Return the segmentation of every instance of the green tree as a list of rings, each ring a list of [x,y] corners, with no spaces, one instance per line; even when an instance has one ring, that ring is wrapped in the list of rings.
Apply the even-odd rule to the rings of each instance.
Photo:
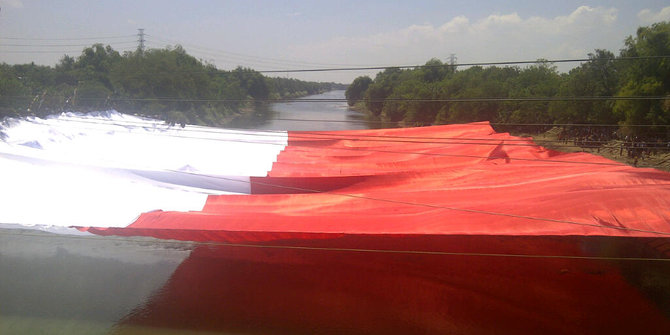
[[[380,116],[385,105],[385,100],[393,91],[394,87],[400,83],[401,77],[405,71],[397,68],[388,68],[377,74],[372,84],[369,85],[365,93],[366,107],[374,116]]]
[[[238,67],[232,72],[234,80],[236,80],[240,88],[247,92],[250,97],[257,100],[264,100],[269,98],[270,91],[265,78],[258,72],[248,68]]]
[[[356,78],[346,90],[345,95],[347,102],[349,106],[353,106],[357,102],[361,100],[364,96],[364,93],[368,88],[372,82],[371,78],[367,76],[361,76]]]
[[[515,99],[532,98],[541,98],[541,99],[554,97],[558,92],[562,77],[558,74],[556,66],[543,60],[541,60],[537,63],[519,70],[517,75],[512,78],[508,81],[508,96]],[[548,124],[553,122],[553,119],[548,111],[549,107],[549,101],[529,101],[511,101],[504,104],[497,116],[497,122],[518,124],[522,123],[531,124]],[[539,131],[547,129],[549,127],[536,126],[524,127],[507,127],[506,130],[533,131]]]
[[[23,80],[24,78],[17,73],[12,66],[2,63],[0,66],[0,118],[8,116],[17,116],[28,109],[33,98],[31,90],[23,84]]]
[[[589,55],[589,61],[571,70],[561,83],[558,95],[562,97],[606,97],[615,95],[619,85],[619,67],[612,52],[605,50],[597,50]],[[613,112],[614,104],[613,100],[567,100],[551,102],[549,110],[552,117],[557,123],[615,123],[619,121]]]
[[[622,71],[623,79],[621,87],[618,92],[618,96],[670,96],[670,62],[665,58],[651,58],[628,61]],[[619,118],[623,119],[622,124],[624,129],[627,133],[642,136],[656,135],[668,137],[667,127],[661,127],[643,130],[639,127],[627,127],[635,124],[670,125],[670,110],[666,102],[658,100],[618,100],[614,106],[614,111]],[[670,55],[670,22],[660,22],[647,27],[639,27],[635,37],[629,36],[625,42],[625,47],[621,52],[621,57],[656,56],[665,56]]]

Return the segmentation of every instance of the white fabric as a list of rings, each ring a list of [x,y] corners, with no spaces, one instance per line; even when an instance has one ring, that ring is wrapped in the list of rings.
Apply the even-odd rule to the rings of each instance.
[[[141,213],[158,209],[184,211],[201,209],[208,194],[249,193],[249,176],[266,176],[279,153],[287,144],[287,132],[265,132],[222,129],[192,126],[168,126],[159,121],[111,112],[84,114],[66,113],[46,119],[32,118],[17,120],[7,120],[0,130],[0,223],[28,225],[83,226],[127,226]]]

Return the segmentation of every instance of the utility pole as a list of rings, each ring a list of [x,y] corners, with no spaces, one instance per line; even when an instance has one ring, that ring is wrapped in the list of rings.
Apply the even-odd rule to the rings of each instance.
[[[139,29],[138,30],[138,51],[143,54],[145,47],[144,29],[142,28]]]

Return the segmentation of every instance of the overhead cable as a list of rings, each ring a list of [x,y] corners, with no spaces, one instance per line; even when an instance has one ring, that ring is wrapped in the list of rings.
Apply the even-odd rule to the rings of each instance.
[[[409,154],[436,157],[451,157],[466,158],[489,159],[489,156],[481,155],[453,154],[438,152],[427,152],[408,150],[391,150],[364,148],[348,147],[329,147],[328,150],[385,153],[408,155]],[[573,164],[612,166],[626,166],[626,164],[617,162],[599,162],[577,161],[555,159],[531,158],[516,158],[509,157],[510,160],[532,162],[568,163]],[[285,144],[273,143],[269,143],[265,141],[257,140],[248,140],[221,138],[213,138],[176,134],[165,134],[165,136],[170,136],[178,138],[195,139],[204,139],[223,142],[271,145],[283,146]],[[332,137],[320,136],[312,136],[308,134],[302,134],[299,132],[295,132],[290,136],[295,139],[318,140],[332,140]],[[254,134],[261,137],[275,137],[276,134],[269,133],[267,134]],[[498,145],[502,144],[499,142],[494,144],[492,143],[486,145]],[[164,134],[158,133],[154,135],[163,136]],[[300,145],[294,145],[294,147],[300,147]],[[538,148],[539,145],[532,145]],[[448,143],[440,143],[443,144],[450,144]]]
[[[508,146],[518,146],[537,147],[542,146],[527,138],[507,139],[460,137],[425,137],[390,135],[370,135],[362,134],[352,135],[327,132],[299,131],[292,134],[293,138],[299,138],[321,140],[329,140],[333,139],[347,141],[388,142],[426,144],[479,145],[497,146],[503,142]],[[177,130],[181,133],[231,134],[231,133],[264,137],[272,137],[284,131],[277,131],[235,128],[227,128],[207,129],[207,127],[200,127],[196,129],[182,128],[171,128],[167,124],[160,130]],[[542,140],[542,144],[553,143],[553,148],[581,148],[597,146],[603,149],[620,149],[620,146],[605,145],[611,141],[597,140],[585,140],[586,144],[578,145],[568,145],[565,140]],[[111,120],[91,120],[74,118],[76,119],[61,119],[61,121],[97,125],[101,124],[122,127],[128,125],[133,125],[139,127],[147,127],[144,123],[137,121],[127,121],[119,122]],[[656,145],[652,142],[646,142],[645,149],[653,149],[659,151],[669,151],[670,147],[663,144]],[[179,137],[195,139],[212,140],[217,140],[210,137],[185,135]],[[245,140],[244,143],[251,143],[263,144],[267,142]],[[468,125],[479,126],[478,122],[458,125]],[[413,152],[403,151],[403,153],[424,154],[421,152]],[[152,133],[153,135],[162,136],[164,133]],[[223,141],[237,141],[226,139],[217,139]],[[164,136],[176,136],[171,133]],[[86,129],[96,129],[90,127]]]
[[[250,181],[242,180],[220,176],[206,175],[205,176],[228,181],[281,188],[296,191],[326,194],[364,200],[368,200],[396,204],[447,210],[477,214],[508,217],[527,220],[566,224],[624,231],[647,233],[666,236],[670,236],[670,232],[664,232],[651,230],[609,225],[605,225],[569,220],[546,218],[493,211],[446,206],[435,204],[431,204],[390,199],[374,197],[366,195],[353,194],[330,191],[326,192],[307,188],[290,186],[251,180]],[[200,175],[191,172],[178,170],[169,170],[167,171],[181,173],[188,175]]]
[[[182,43],[178,41],[170,39],[159,37],[155,35],[146,34],[146,36],[150,36],[157,40],[196,49],[204,50],[215,55],[221,55],[224,57],[228,57],[232,56],[234,58],[241,59],[247,61],[251,59],[253,61],[255,60],[259,62],[267,63],[282,64],[302,66],[356,66],[358,65],[347,64],[319,63],[296,60],[283,59],[266,57],[257,56],[236,52],[229,51],[202,46],[189,43]]]
[[[395,102],[436,102],[440,103],[455,102],[541,102],[564,101],[637,101],[662,100],[670,100],[670,95],[663,96],[570,96],[548,97],[488,97],[429,99],[411,98],[362,99],[358,101],[374,103]],[[165,97],[143,98],[121,97],[99,98],[81,97],[77,100],[94,101],[109,101],[166,102],[204,102],[202,103],[249,102],[282,103],[290,102],[295,103],[308,103],[319,102],[323,103],[334,102],[347,102],[347,99],[339,98],[328,99],[308,98],[288,98],[270,99],[236,98],[222,98],[224,99]],[[0,95],[0,96],[10,98],[25,98],[32,99],[33,95]]]
[[[108,36],[86,37],[62,38],[41,38],[19,37],[0,37],[0,40],[11,40],[42,41],[67,41],[90,40],[96,40],[111,39],[128,38],[132,38],[138,36],[133,34],[134,35],[124,35]]]
[[[0,43],[0,47],[90,47],[93,45],[89,44],[26,44],[20,43],[22,44],[16,44],[14,43],[10,44]],[[113,42],[108,44],[111,44],[118,45],[123,44],[136,43],[136,41],[122,41],[118,42]]]
[[[617,261],[670,262],[670,258],[632,257],[598,256],[557,255],[535,254],[527,254],[464,252],[456,252],[421,250],[395,249],[347,248],[288,245],[236,243],[209,241],[167,240],[155,238],[149,241],[145,236],[129,237],[113,236],[95,237],[79,235],[65,234],[35,233],[29,233],[24,230],[14,229],[0,229],[0,235],[23,237],[48,238],[56,238],[76,240],[81,240],[95,238],[104,238],[104,241],[134,243],[143,245],[150,244],[155,244],[171,246],[180,246],[184,247],[195,246],[226,247],[245,248],[278,249],[312,251],[341,252],[396,254],[425,255],[459,256],[468,257],[504,257],[526,259],[561,259],[584,260]]]
[[[295,69],[271,70],[257,71],[261,73],[276,73],[299,72],[320,72],[343,71],[377,70],[394,69],[436,68],[464,67],[471,66],[517,65],[526,64],[549,63],[559,63],[584,62],[596,60],[617,61],[639,60],[646,59],[665,59],[670,58],[670,55],[659,55],[657,56],[638,56],[611,58],[600,58],[596,59],[588,58],[563,59],[547,60],[535,60],[513,61],[491,62],[484,62],[462,63],[453,64],[431,65],[413,65],[391,66],[356,67],[329,68],[313,69]]]

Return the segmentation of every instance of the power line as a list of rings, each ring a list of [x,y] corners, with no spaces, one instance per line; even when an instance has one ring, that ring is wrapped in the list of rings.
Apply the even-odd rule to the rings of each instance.
[[[659,235],[670,236],[670,232],[664,232],[626,227],[605,225],[567,220],[538,217],[474,209],[460,208],[455,207],[398,200],[373,197],[365,195],[342,193],[329,191],[325,192],[308,188],[280,185],[258,181],[250,180],[249,181],[205,174],[205,176],[228,181],[266,186],[311,193],[327,194],[363,200],[369,200],[388,203],[448,210],[462,212],[495,216],[499,216],[536,221],[559,223],[616,230],[633,232],[650,233]],[[186,174],[204,176],[186,171],[173,170],[167,170],[167,171]]]
[[[657,234],[670,236],[670,232],[663,232],[641,229],[616,226],[609,226],[592,223],[581,222],[575,221],[531,216],[482,210],[439,205],[405,201],[345,193],[333,192],[325,192],[309,188],[289,186],[257,181],[248,181],[220,176],[204,174],[198,174],[185,171],[166,169],[161,170],[181,174],[190,175],[205,176],[216,179],[234,182],[267,186],[302,192],[328,194],[356,199],[376,201],[397,204],[455,211],[478,214],[508,217],[520,219],[585,226],[626,231]],[[565,161],[541,159],[521,159],[513,158],[517,160],[530,161],[563,162],[570,163],[591,163],[597,165],[605,165],[626,166],[623,164],[615,164],[592,162],[583,162]],[[473,157],[482,158],[489,158],[484,156],[464,155],[452,155],[435,153],[434,155],[439,156]],[[363,151],[386,152],[408,154],[408,152],[399,152],[383,150],[375,150],[363,149]],[[336,149],[334,150],[342,149],[347,150],[355,148],[331,148],[329,150]]]
[[[418,155],[436,157],[452,157],[465,158],[488,159],[490,156],[480,155],[453,154],[438,152],[428,152],[406,151],[347,147],[329,147],[328,150],[386,153],[408,155]],[[612,162],[613,163],[563,160],[534,158],[528,158],[506,157],[511,160],[533,162],[543,162],[573,164],[593,165],[608,166],[628,166],[624,163]],[[254,140],[246,140],[222,138],[212,138],[197,136],[171,134],[151,133],[158,136],[168,135],[177,138],[200,139],[224,142],[258,144],[284,146],[284,144],[274,143],[270,143],[266,141]],[[318,140],[332,140],[332,137],[322,136],[311,136],[299,132],[291,134],[291,138],[297,139]],[[252,133],[248,135],[255,135],[259,137],[276,137],[276,134],[271,134],[272,133]],[[91,123],[95,124],[95,121],[71,120],[74,122]],[[354,140],[355,138],[347,138],[341,140]],[[300,145],[293,145],[293,147],[300,147]],[[439,144],[450,144],[448,143],[436,143]],[[474,143],[464,143],[473,145]],[[499,145],[502,143],[497,143],[494,145]],[[538,144],[533,146],[539,147]],[[123,124],[115,124],[121,126]],[[181,132],[183,130],[177,129]]]
[[[11,43],[13,44],[0,43],[0,47],[90,47],[93,45],[89,44],[17,44]],[[121,44],[125,45],[131,43],[136,43],[133,41],[122,41],[118,42],[113,42],[109,44],[119,45]]]
[[[430,255],[476,257],[503,257],[527,259],[562,259],[585,260],[618,261],[670,262],[670,258],[628,257],[597,256],[553,255],[530,254],[492,253],[464,252],[454,252],[423,250],[376,249],[364,248],[345,248],[290,245],[257,244],[241,243],[232,243],[209,241],[191,241],[169,240],[160,239],[152,237],[153,241],[147,241],[145,236],[138,236],[137,240],[130,237],[108,236],[97,236],[93,238],[97,238],[104,239],[105,241],[120,242],[144,244],[149,243],[173,246],[184,246],[188,247],[193,245],[227,247],[247,248],[280,249],[314,251],[340,252],[372,253]],[[72,239],[77,240],[92,239],[88,236],[66,234],[38,233],[29,233],[23,232],[18,229],[4,229],[0,234],[4,235],[24,237],[51,238]]]
[[[58,51],[52,50],[4,50],[0,52],[2,53],[6,53],[27,54],[34,53],[55,54],[78,54],[82,53],[82,50],[63,51],[63,50]],[[125,52],[126,51],[132,51],[132,49],[118,49],[117,51]]]
[[[164,38],[153,35],[147,35],[157,40],[184,46],[195,49],[203,50],[210,53],[212,55],[221,55],[224,57],[231,57],[235,59],[246,61],[249,64],[253,64],[249,60],[262,63],[271,64],[282,64],[302,66],[356,66],[358,65],[346,64],[331,64],[319,63],[296,60],[283,59],[257,56],[241,53],[201,46],[189,43],[182,43],[178,41]]]
[[[670,125],[656,124],[632,124],[632,125],[588,123],[513,123],[499,122],[476,121],[467,123],[454,123],[460,126],[480,126],[480,122],[488,122],[489,125],[506,126],[527,126],[548,127],[552,126],[559,127],[610,127],[614,128],[623,126],[628,127],[670,127]],[[320,119],[308,119],[286,118],[271,118],[267,121],[275,120],[284,121],[307,122],[338,123],[373,123],[394,124],[399,123],[392,121],[370,120],[342,120]],[[267,130],[249,129],[241,128],[237,129],[231,128],[217,128],[191,125],[195,127],[218,129],[213,132],[218,132],[225,129],[235,130],[272,132],[274,130]],[[376,135],[368,135],[376,137],[395,137],[406,138],[402,136]],[[99,120],[94,122],[116,122],[112,120]],[[20,96],[24,98],[35,98],[32,96]],[[137,121],[123,121],[129,123],[133,123]],[[153,121],[160,121],[162,120],[150,119]],[[190,131],[187,129],[182,129],[182,131]],[[367,136],[365,135],[356,135],[359,136]],[[405,137],[408,138],[416,138],[414,137]],[[439,124],[442,125],[449,125],[447,124]],[[136,122],[140,125],[139,121]]]
[[[628,60],[657,59],[661,59],[670,58],[670,55],[648,56],[638,56],[607,58],[583,58],[563,59],[545,60],[543,59],[535,60],[489,62],[456,63],[457,57],[452,53],[449,58],[450,62],[442,65],[400,65],[378,66],[356,66],[341,64],[342,67],[321,68],[309,69],[287,69],[263,70],[257,72],[264,73],[311,72],[344,71],[383,70],[391,68],[400,69],[429,68],[450,68],[474,66],[507,65],[536,64],[539,63],[558,63],[585,62],[597,60],[611,61]],[[175,40],[166,39],[151,35],[156,39],[209,51],[220,54],[237,55],[245,60],[250,58],[259,60],[266,63],[278,63],[308,65],[326,65],[321,63],[306,62],[255,56],[194,45],[192,44],[183,44]],[[330,65],[338,65],[336,64],[327,64]]]
[[[446,98],[432,99],[410,98],[363,99],[358,101],[376,103],[391,102],[424,102],[428,103],[435,102],[439,103],[460,102],[544,102],[567,101],[639,101],[662,100],[670,100],[670,95],[663,96],[571,96],[549,97],[517,97],[513,98],[505,97],[484,97],[462,98]],[[332,103],[347,102],[347,99],[339,98],[325,99],[313,98],[289,98],[267,99],[241,98],[226,98],[222,99],[216,98],[191,98],[169,97],[139,98],[126,97],[100,98],[87,98],[83,97],[78,100],[96,101],[100,100],[109,101],[136,101],[140,102],[144,101],[151,102],[209,102],[213,103],[218,102],[255,102],[278,103],[291,102],[314,103]],[[33,98],[33,96],[4,95],[0,95],[9,98]]]
[[[329,140],[333,139],[349,141],[387,142],[406,143],[429,144],[487,145],[500,145],[502,141],[506,146],[519,146],[538,147],[539,145],[526,138],[508,139],[461,137],[432,137],[389,135],[375,135],[359,134],[353,135],[308,131],[294,132],[292,136],[296,138]],[[219,129],[208,129],[204,127],[197,129],[179,128],[177,131],[185,133],[234,134],[252,135],[262,137],[271,137],[285,132],[264,130],[223,128]],[[140,127],[146,127],[145,123],[138,121],[123,121],[123,123],[110,120],[62,119],[60,121],[94,124],[101,124],[117,126],[134,125]],[[611,141],[585,140],[590,144],[607,144]],[[644,148],[670,150],[667,146],[653,146],[649,145]],[[557,145],[564,148],[581,148],[585,145]],[[544,140],[543,143],[564,143],[564,140]],[[461,126],[481,126],[481,123],[469,123],[457,125]],[[185,138],[204,139],[212,139],[207,137],[195,136],[185,136]],[[276,118],[270,120],[300,120],[298,119],[282,119]],[[422,154],[421,152],[409,152],[403,151],[403,153]],[[612,146],[602,146],[602,148],[620,148]],[[335,120],[319,120],[321,121],[346,122]],[[617,125],[606,125],[613,127],[620,127]],[[592,126],[582,124],[580,126]],[[167,131],[169,126],[165,125]],[[554,124],[544,124],[549,126]],[[654,142],[644,142],[649,144]]]
[[[490,125],[509,126],[550,126],[573,127],[623,127],[621,126],[630,127],[670,127],[670,125],[639,124],[635,125],[605,124],[567,123],[516,123],[494,122],[489,122]],[[346,123],[369,123],[392,124],[398,123],[392,121],[370,120],[338,120],[316,119],[277,118],[272,118],[271,120],[293,121],[298,122],[323,122]],[[458,125],[465,126],[471,125],[474,126],[478,126],[477,121],[473,122],[460,124]]]
[[[336,192],[327,192],[301,187],[296,187],[263,182],[259,181],[244,181],[237,179],[205,174],[197,174],[179,170],[163,169],[163,171],[188,175],[206,176],[211,178],[229,181],[275,187],[297,191],[313,193],[322,193],[351,198],[358,199],[376,201],[397,204],[455,211],[478,214],[508,217],[529,220],[568,224],[626,231],[658,234],[659,235],[670,235],[670,232],[662,232],[650,230],[616,226],[608,226],[599,224],[560,219],[546,218],[524,215],[475,209],[414,202],[399,200],[374,197],[366,195],[360,195]],[[544,159],[522,159],[509,157],[510,159],[526,161],[559,162],[603,165],[626,166],[623,164],[617,164],[593,162],[579,162]],[[454,155],[435,153],[422,153],[437,156],[489,158],[488,156],[464,155]],[[372,150],[363,148],[362,151],[384,152],[408,154],[413,154],[408,152],[385,150]],[[360,148],[345,148],[329,147],[328,150],[356,150]],[[315,138],[307,136],[302,138],[314,139]]]
[[[297,69],[293,70],[289,69],[279,70],[269,70],[257,71],[261,73],[274,73],[297,72],[320,72],[343,71],[379,70],[392,69],[404,69],[427,68],[441,68],[458,67],[479,66],[512,65],[547,63],[558,63],[585,62],[594,60],[590,58],[576,58],[574,59],[537,60],[514,61],[492,62],[461,63],[450,65],[451,64],[435,65],[413,65],[391,66],[356,67],[329,68],[313,69]],[[638,56],[630,57],[606,58],[600,58],[595,60],[622,61],[650,59],[663,59],[670,58],[670,55],[660,55],[658,56]]]
[[[450,62],[442,65],[399,65],[377,66],[353,66],[341,64],[343,67],[316,68],[308,69],[298,69],[262,70],[256,72],[263,73],[286,73],[309,72],[353,71],[396,69],[437,68],[450,68],[474,66],[517,65],[525,64],[552,63],[586,62],[595,60],[614,61],[638,60],[651,59],[663,59],[670,58],[670,55],[659,55],[655,56],[640,56],[605,58],[583,58],[563,59],[543,60],[545,59],[533,60],[490,62],[455,63],[456,57],[454,56],[450,57]],[[328,64],[300,61],[254,56],[246,54],[227,51],[189,44],[182,44],[188,46],[192,46],[197,49],[206,50],[210,52],[244,60],[253,59],[257,62],[276,64],[293,64],[301,66],[310,65],[320,66],[325,65],[338,65],[336,64]],[[140,32],[136,35],[103,36],[99,37],[67,38],[35,38],[13,37],[0,37],[0,39],[13,40],[22,40],[45,41],[61,40],[65,41],[105,39],[124,38],[138,36],[138,43],[144,48],[145,36],[151,36],[159,40],[181,44],[180,42],[151,35],[144,34],[143,29],[138,29]]]
[[[42,53],[63,54],[73,54],[80,53],[83,51],[81,50],[74,50],[70,51],[58,50],[60,51],[52,50],[3,50],[2,53],[16,53],[23,54],[38,53]]]
[[[123,38],[135,37],[137,35],[118,35],[114,36],[105,36],[91,37],[69,38],[40,38],[18,37],[0,37],[0,40],[19,40],[42,41],[65,41],[88,40],[114,39]]]

